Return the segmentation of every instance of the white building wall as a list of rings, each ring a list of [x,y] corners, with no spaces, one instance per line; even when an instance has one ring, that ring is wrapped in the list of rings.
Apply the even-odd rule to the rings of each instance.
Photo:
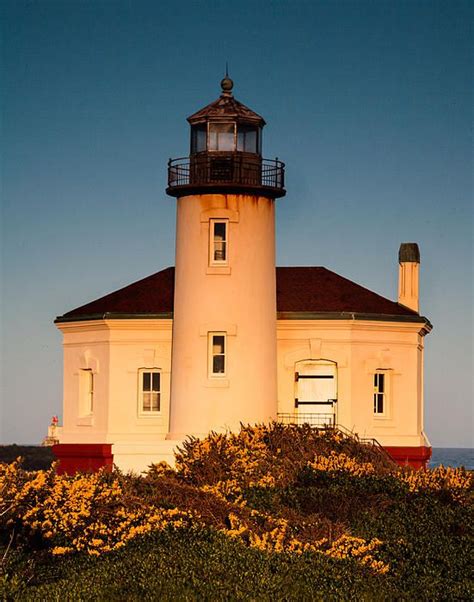
[[[175,289],[170,430],[169,439],[181,438],[187,434],[203,436],[212,429],[218,431],[237,430],[241,422],[264,422],[276,417],[276,293],[274,211],[274,200],[265,197],[239,194],[204,194],[179,198],[177,205],[177,224]],[[220,266],[210,265],[209,258],[210,224],[212,219],[224,219],[228,221],[228,264]],[[209,375],[208,336],[209,332],[224,332],[227,337],[226,372],[222,378]]]
[[[102,443],[106,441],[108,430],[108,409],[110,374],[109,367],[109,355],[108,332],[104,324],[93,321],[88,322],[84,321],[79,323],[67,323],[58,325],[64,336],[63,351],[64,370],[63,375],[63,426],[60,443]],[[81,370],[91,370],[94,380],[94,407],[92,415],[84,413],[81,408],[80,388]]]
[[[183,440],[165,441],[169,427],[172,330],[172,320],[156,320],[122,319],[58,324],[64,335],[64,410],[61,443],[113,443],[114,463],[124,470],[145,470],[150,463],[164,460],[173,463],[173,449]],[[343,320],[278,320],[277,332],[278,413],[295,413],[295,364],[302,360],[329,360],[337,364],[337,389],[336,422],[364,437],[374,437],[385,446],[419,446],[428,444],[423,433],[423,347],[422,324],[408,323]],[[158,368],[161,372],[161,413],[154,416],[140,416],[138,409],[138,375],[141,368]],[[378,368],[387,370],[389,386],[386,417],[376,417],[373,411],[373,375]],[[81,415],[79,393],[80,370],[89,369],[94,373],[94,406],[92,415]],[[228,400],[228,388],[223,388],[221,399],[233,404],[237,417],[241,402],[239,394]],[[221,427],[214,414],[208,414],[209,429]],[[207,358],[207,344],[200,352]],[[210,389],[214,397],[220,390]]]
[[[381,444],[389,446],[415,446],[426,445],[422,421],[422,349],[420,342],[421,324],[401,322],[385,322],[342,320],[279,320],[277,332],[278,382],[278,413],[295,413],[295,363],[302,360],[328,360],[336,362],[338,371],[338,401],[336,407],[336,422],[363,437],[376,438]],[[373,407],[374,372],[386,369],[388,389],[386,402],[387,410],[385,417],[375,416]]]
[[[72,443],[152,444],[164,439],[168,430],[169,414],[172,320],[141,319],[127,320],[100,320],[88,322],[63,323],[57,324],[64,336],[64,377],[63,428],[60,443]],[[139,411],[138,386],[139,368],[158,368],[161,373],[161,411],[159,415],[142,416]],[[94,376],[93,413],[81,416],[80,405],[80,369],[91,369]]]

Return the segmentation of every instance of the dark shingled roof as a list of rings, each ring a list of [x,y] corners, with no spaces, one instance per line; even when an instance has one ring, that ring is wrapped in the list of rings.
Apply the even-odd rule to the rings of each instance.
[[[129,314],[156,314],[169,313],[173,312],[174,294],[174,267],[169,267],[98,299],[64,314],[63,318],[70,318],[80,316],[94,316],[108,313]]]
[[[189,123],[194,124],[212,120],[230,119],[258,125],[266,125],[263,117],[256,113],[232,96],[223,94],[216,100],[187,118]]]
[[[277,312],[350,313],[381,314],[403,316],[418,314],[414,311],[387,299],[323,267],[279,267],[277,271]]]
[[[392,319],[426,321],[425,317],[421,319],[416,312],[383,297],[323,267],[280,267],[276,269],[277,283],[277,308],[280,318],[290,317],[294,314],[319,314],[333,314],[327,317],[337,317],[336,314],[362,314],[377,317],[391,316]],[[73,321],[77,319],[98,319],[104,317],[146,317],[151,314],[172,318],[174,295],[174,266],[163,270],[89,303],[64,314],[57,321]]]

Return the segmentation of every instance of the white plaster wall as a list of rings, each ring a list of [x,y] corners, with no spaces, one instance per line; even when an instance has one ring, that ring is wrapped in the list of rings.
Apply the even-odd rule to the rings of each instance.
[[[171,354],[171,320],[116,320],[110,331],[110,379],[108,420],[109,424],[107,443],[132,442],[148,443],[164,438],[168,430],[169,416]],[[160,414],[143,415],[139,411],[139,372],[141,368],[159,369],[161,374]]]
[[[102,443],[106,442],[108,426],[108,407],[110,375],[109,370],[109,353],[108,330],[104,322],[91,321],[87,322],[58,324],[58,328],[63,332],[63,426],[60,439],[60,443]],[[94,410],[92,415],[86,416],[81,414],[79,389],[81,369],[91,369],[94,376]]]
[[[251,423],[266,421],[276,416],[276,305],[274,200],[263,197],[244,195],[200,195],[178,198],[177,210],[176,276],[175,285],[170,430],[169,439],[178,439],[187,434],[204,435],[211,430],[239,429],[240,422]],[[228,267],[209,267],[209,221],[213,218],[229,219]],[[223,331],[227,333],[227,374],[222,378],[208,376],[208,332]]]
[[[419,274],[420,264],[416,262],[401,262],[399,265],[399,277],[398,300],[399,303],[417,312],[419,311]]]
[[[150,444],[164,439],[168,431],[172,320],[129,320],[104,320],[89,322],[61,323],[57,326],[64,334],[64,375],[63,428],[60,443],[129,443]],[[159,415],[140,416],[138,409],[138,372],[139,368],[158,368],[161,372],[161,411]],[[79,372],[81,368],[91,368],[94,375],[94,408],[91,416],[81,416],[79,409]]]
[[[278,411],[282,413],[295,413],[295,362],[307,359],[324,359],[336,362],[338,367],[338,402],[336,408],[336,422],[364,437],[376,438],[381,444],[396,446],[417,446],[427,444],[423,434],[422,363],[423,339],[420,335],[421,324],[406,323],[340,320],[327,321],[279,320],[277,333],[278,345]],[[388,415],[383,417],[375,416],[373,410],[373,374],[378,369],[389,369],[389,380]]]
[[[112,446],[112,452],[114,459],[114,463],[123,471],[132,471],[136,473],[147,471],[151,464],[156,464],[163,461],[167,462],[170,466],[174,467],[175,463],[175,452],[182,441],[174,441],[160,440],[153,443],[117,443]]]
[[[240,421],[255,422],[269,420],[249,406],[244,387],[206,387],[207,366],[198,363],[205,372],[200,377],[204,388],[196,395],[191,395],[189,405],[183,404],[179,407],[188,417],[189,430],[172,441],[165,441],[169,420],[172,320],[104,320],[58,324],[64,335],[64,397],[63,426],[60,443],[113,443],[114,462],[124,470],[143,471],[152,462],[163,460],[173,463],[173,451],[183,438],[197,430],[192,420],[199,406],[193,406],[193,401],[202,395],[211,400],[206,407],[201,406],[199,412],[208,422],[196,422],[205,435],[212,428],[217,429],[223,414],[216,411],[211,402],[221,405],[235,421],[230,427],[237,428]],[[423,340],[421,324],[385,322],[330,320],[280,320],[276,330],[278,341],[278,412],[294,413],[295,384],[294,380],[295,362],[308,359],[325,359],[337,362],[338,386],[337,422],[362,436],[374,437],[387,446],[418,446],[427,444],[423,434]],[[159,368],[162,373],[162,415],[153,417],[138,417],[138,372],[139,368]],[[390,369],[389,414],[382,419],[373,415],[373,372],[379,368]],[[81,416],[79,410],[79,370],[90,368],[95,375],[94,410],[92,416]],[[197,351],[207,357],[207,339],[195,325],[194,330],[196,340],[206,342]],[[259,381],[251,399],[261,402]],[[241,348],[235,352],[245,355],[247,349]],[[229,381],[235,374],[229,370]]]

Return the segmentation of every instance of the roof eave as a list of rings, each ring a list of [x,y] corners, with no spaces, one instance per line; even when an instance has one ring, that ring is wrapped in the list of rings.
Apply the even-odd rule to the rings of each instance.
[[[431,331],[433,327],[428,318],[416,314],[410,315],[404,315],[358,312],[316,312],[294,311],[277,311],[277,320],[355,320],[395,322],[417,323],[422,324],[427,334]]]
[[[374,313],[352,312],[333,312],[277,311],[277,320],[335,320],[374,321],[415,323],[422,324],[426,335],[434,328],[427,317],[416,315],[397,315]],[[173,319],[173,312],[145,313],[115,312],[98,313],[68,316],[58,316],[53,323],[62,323],[101,320],[128,319]]]
[[[65,315],[56,317],[54,324],[73,322],[92,321],[96,320],[131,319],[173,319],[173,312],[147,313],[114,312],[103,312],[105,313],[100,313],[77,315],[69,316]]]

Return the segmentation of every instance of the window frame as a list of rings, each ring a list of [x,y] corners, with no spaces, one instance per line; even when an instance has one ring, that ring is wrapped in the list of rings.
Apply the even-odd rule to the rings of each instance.
[[[138,368],[138,398],[137,402],[138,406],[137,408],[139,417],[154,417],[162,415],[162,369],[155,367],[150,368],[148,367]],[[158,410],[149,409],[151,410],[144,409],[144,393],[145,393],[143,380],[146,373],[159,375],[159,391],[153,391],[153,377],[150,378],[150,393],[157,392],[158,394]],[[152,408],[152,400],[150,404]]]
[[[208,377],[214,379],[227,378],[227,332],[221,331],[213,331],[208,333]],[[224,368],[223,372],[214,372],[214,358],[217,356],[223,356],[224,360]],[[223,337],[224,341],[223,349],[223,353],[214,353],[214,337]]]
[[[386,369],[376,369],[373,375],[373,416],[376,418],[389,418],[390,400],[390,370]],[[382,395],[382,412],[378,412],[378,401],[377,396]],[[381,378],[379,377],[383,377],[383,390],[379,391],[380,383],[376,382]]]
[[[225,218],[211,218],[209,221],[209,266],[229,266],[229,219]],[[223,260],[215,259],[216,244],[215,231],[215,224],[225,224],[225,236],[224,241],[218,241],[223,242],[225,257]]]

